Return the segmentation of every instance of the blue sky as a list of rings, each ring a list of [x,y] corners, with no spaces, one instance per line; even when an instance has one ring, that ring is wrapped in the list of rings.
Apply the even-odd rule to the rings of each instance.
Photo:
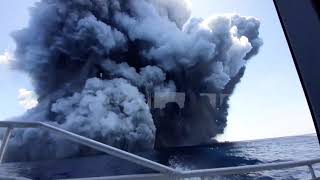
[[[311,133],[315,132],[312,119],[301,86],[282,30],[272,0],[240,0],[191,0],[193,13],[192,16],[205,18],[212,15],[236,13],[241,15],[257,17],[261,22],[261,36],[264,41],[264,45],[258,55],[251,59],[247,66],[247,70],[241,82],[237,87],[235,92],[230,101],[229,123],[225,134],[219,138],[223,140],[243,140],[276,137]],[[16,72],[8,68],[8,65],[0,65],[0,84],[2,85],[0,96],[0,120],[21,114],[26,110],[21,105],[21,99],[18,99],[20,89],[33,90],[30,80],[26,74]],[[10,33],[27,25],[28,19],[28,9],[37,0],[2,0],[0,8],[1,15],[0,22],[2,25],[0,29],[0,54],[2,54],[7,50],[14,50],[14,44],[10,36]],[[29,91],[20,90],[20,97],[22,92],[27,92]]]
[[[24,88],[32,91],[32,86],[29,79],[26,74],[20,73],[13,71],[6,65],[0,65],[0,84],[2,85],[1,89],[0,98],[1,99],[0,106],[0,119],[3,119],[21,114],[25,111],[23,107],[19,104],[18,95],[19,97],[19,89]],[[28,10],[31,5],[36,1],[34,0],[22,0],[24,1],[16,0],[5,0],[1,1],[0,12],[0,21],[1,25],[0,32],[0,54],[4,54],[5,51],[9,50],[13,51],[15,46],[10,34],[11,32],[26,26],[29,18],[29,14]]]

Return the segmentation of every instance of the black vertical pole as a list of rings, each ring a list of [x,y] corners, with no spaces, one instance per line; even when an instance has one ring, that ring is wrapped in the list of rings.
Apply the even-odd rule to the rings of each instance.
[[[274,0],[274,3],[288,42],[289,47],[292,54],[297,71],[311,112],[319,139],[320,137],[319,129],[320,125],[320,25],[318,13],[319,9],[315,5],[314,0]]]

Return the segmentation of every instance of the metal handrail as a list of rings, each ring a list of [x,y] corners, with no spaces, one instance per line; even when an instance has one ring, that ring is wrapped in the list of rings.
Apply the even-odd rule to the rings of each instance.
[[[217,168],[213,169],[206,169],[196,170],[186,171],[182,173],[183,178],[184,177],[193,177],[219,175],[225,175],[242,174],[256,172],[261,171],[276,170],[292,168],[304,166],[308,166],[313,179],[315,179],[316,178],[312,165],[319,163],[320,163],[320,158],[316,158],[316,159],[297,161],[282,162],[276,163],[270,163],[254,165],[250,165],[234,167]]]
[[[133,154],[113,147],[93,140],[59,128],[46,123],[40,122],[29,122],[7,121],[0,121],[0,127],[7,127],[7,130],[3,139],[0,149],[0,158],[1,162],[2,162],[10,136],[11,132],[12,132],[13,128],[34,128],[41,127],[56,133],[64,137],[65,138],[77,143],[87,146],[99,151],[104,152],[113,156],[135,163],[162,173],[174,174],[178,172],[174,169],[153,161],[147,159]]]
[[[275,170],[292,168],[296,167],[307,166],[311,175],[312,179],[317,179],[312,165],[320,163],[320,158],[313,159],[309,160],[271,163],[255,165],[250,165],[234,167],[207,169],[196,170],[180,171],[161,164],[136,155],[130,153],[113,147],[93,140],[76,134],[62,129],[46,123],[40,122],[30,122],[8,121],[0,121],[0,128],[3,127],[7,128],[6,132],[3,138],[0,149],[0,161],[2,161],[5,153],[8,142],[10,138],[11,133],[14,128],[44,128],[62,136],[65,138],[77,143],[87,146],[99,151],[104,152],[108,154],[143,166],[160,172],[161,173],[155,174],[138,174],[134,175],[114,176],[105,177],[89,178],[98,180],[103,179],[112,179],[116,180],[129,179],[135,179],[139,180],[148,179],[154,180],[161,179],[179,179],[197,177],[207,177],[221,175],[229,175],[250,173],[260,171]],[[87,178],[78,178],[84,180]]]

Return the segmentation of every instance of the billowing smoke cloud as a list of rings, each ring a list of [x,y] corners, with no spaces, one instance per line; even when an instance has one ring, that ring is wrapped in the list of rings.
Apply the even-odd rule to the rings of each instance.
[[[79,134],[85,134],[88,138],[97,139],[105,143],[115,145],[118,147],[130,150],[141,148],[150,148],[154,141],[155,128],[152,119],[149,108],[145,101],[144,97],[135,86],[133,86],[124,79],[116,79],[105,81],[95,78],[88,79],[83,89],[80,93],[76,93],[70,97],[58,99],[52,106],[51,111],[57,114],[56,120],[61,122],[61,127],[70,130]]]
[[[257,53],[262,43],[258,33],[260,23],[256,18],[236,15],[217,16],[206,19],[190,18],[191,11],[189,1],[179,0],[114,0],[110,1],[92,0],[41,0],[31,11],[32,17],[27,28],[13,33],[17,48],[15,54],[17,60],[12,64],[15,68],[28,73],[32,79],[39,102],[38,106],[28,111],[20,120],[50,122],[57,126],[99,141],[130,151],[141,151],[148,148],[189,145],[208,142],[211,138],[222,133],[227,123],[228,98],[221,99],[218,107],[212,106],[211,99],[202,94],[230,94],[244,73],[246,62]],[[29,129],[17,131],[10,146],[8,159],[37,159],[49,156],[63,157],[77,155],[85,151],[81,148],[42,130]],[[157,94],[183,92],[185,99],[182,108],[174,102],[167,103],[163,109],[152,106]],[[15,148],[19,149],[20,157],[16,157]],[[151,102],[148,107],[147,102]]]

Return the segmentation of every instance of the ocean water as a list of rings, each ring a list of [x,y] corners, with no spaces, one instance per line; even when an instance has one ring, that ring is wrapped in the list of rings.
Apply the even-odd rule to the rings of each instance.
[[[302,160],[320,157],[320,149],[317,137],[314,135],[306,135],[302,136],[288,137],[241,142],[227,143],[217,145],[193,147],[177,148],[162,150],[139,153],[139,155],[178,169],[185,170],[208,168],[213,168],[235,166],[261,164],[275,162],[282,162],[294,160]],[[69,178],[94,177],[112,175],[137,174],[142,173],[152,173],[153,171],[119,159],[105,155],[85,157],[75,159],[55,160],[40,162],[5,163],[0,166],[0,176],[16,176],[25,177],[33,179],[48,179]],[[312,179],[307,167],[300,167],[286,170],[266,171],[262,172],[231,176],[219,177],[211,177],[207,179],[254,179],[258,180],[281,179],[289,180],[290,179]],[[314,166],[316,174],[320,177],[320,164]]]

